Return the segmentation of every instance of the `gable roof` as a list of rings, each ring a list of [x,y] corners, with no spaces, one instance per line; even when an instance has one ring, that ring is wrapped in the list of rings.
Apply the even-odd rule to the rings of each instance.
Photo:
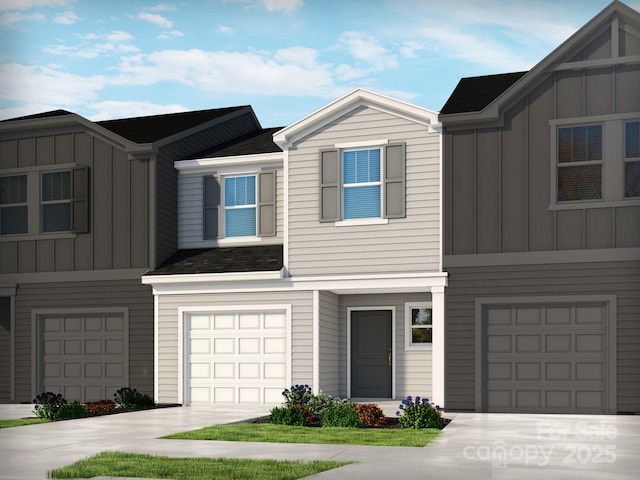
[[[284,127],[273,127],[271,128],[260,129],[224,143],[215,147],[191,156],[185,160],[191,159],[227,157],[243,155],[248,155],[283,152],[282,150],[273,140],[273,134]]]
[[[60,109],[56,110],[34,114],[25,116],[7,119],[1,120],[0,122],[8,122],[28,120],[44,118],[48,118],[69,115],[76,115],[73,113],[65,110]]]
[[[179,250],[154,271],[149,272],[145,275],[168,275],[191,274],[261,272],[280,271],[283,267],[283,245],[262,245],[260,246],[245,246]]]
[[[523,75],[506,88],[480,110],[464,109],[460,108],[443,111],[440,115],[440,121],[446,126],[469,123],[491,123],[500,122],[502,113],[525,92],[537,86],[565,62],[570,62],[578,49],[607,29],[616,26],[623,29],[625,24],[640,25],[640,13],[617,0],[615,0],[606,7],[564,42],[530,70]],[[595,66],[605,66],[628,63],[630,59],[638,57],[617,57],[618,52],[613,52],[615,58],[607,59],[603,61],[573,61],[566,68],[578,69],[585,68],[587,64]],[[460,101],[459,106],[466,102]],[[613,33],[618,36],[618,31]],[[496,87],[496,92],[500,89]],[[445,105],[449,103],[450,98]],[[457,101],[452,104],[456,105]]]
[[[439,128],[437,112],[430,110],[365,89],[359,87],[334,101],[274,134],[274,142],[282,148],[288,147],[316,130],[353,110],[362,106],[376,109],[393,115],[402,117],[428,126],[435,131]]]
[[[440,114],[442,115],[466,112],[471,112],[480,111],[483,109],[518,80],[528,72],[517,72],[512,73],[462,78],[441,110]]]
[[[162,139],[224,116],[250,106],[236,106],[232,107],[204,110],[166,114],[120,119],[94,122],[98,125],[120,136],[136,143],[152,143]]]

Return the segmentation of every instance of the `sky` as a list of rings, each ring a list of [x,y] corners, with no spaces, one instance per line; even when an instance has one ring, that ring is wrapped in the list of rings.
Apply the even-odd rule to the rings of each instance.
[[[175,0],[0,0],[0,120],[63,108],[95,121],[251,104],[263,128],[289,125],[354,89],[364,87],[438,112],[462,77],[529,70],[610,3],[604,0]],[[640,0],[626,0],[627,5],[640,11]]]

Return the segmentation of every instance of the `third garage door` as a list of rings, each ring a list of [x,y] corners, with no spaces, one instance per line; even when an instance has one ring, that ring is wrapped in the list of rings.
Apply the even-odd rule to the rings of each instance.
[[[606,304],[575,304],[571,305],[511,305],[486,307],[484,318],[485,334],[483,371],[484,383],[484,410],[492,412],[565,413],[607,413],[607,345]]]

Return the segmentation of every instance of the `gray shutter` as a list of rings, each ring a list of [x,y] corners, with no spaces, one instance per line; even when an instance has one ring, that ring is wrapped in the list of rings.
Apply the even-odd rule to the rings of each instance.
[[[403,218],[406,216],[405,199],[405,143],[385,146],[384,165],[384,210],[383,214],[384,218]]]
[[[220,187],[217,179],[213,176],[205,176],[203,179],[203,189],[204,193],[203,198],[203,239],[215,239],[218,237],[219,229],[218,227],[219,223]]]
[[[320,152],[320,222],[331,222],[340,220],[341,190],[340,159],[338,150],[328,150]]]
[[[276,236],[276,171],[266,171],[258,174],[257,210],[258,236]]]
[[[74,233],[88,233],[90,224],[89,211],[89,194],[90,188],[89,167],[78,167],[71,170],[72,184],[71,207],[71,231]]]

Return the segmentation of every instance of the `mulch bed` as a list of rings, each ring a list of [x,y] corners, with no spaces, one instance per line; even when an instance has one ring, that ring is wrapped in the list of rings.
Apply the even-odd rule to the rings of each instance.
[[[386,429],[399,429],[403,428],[399,422],[398,417],[385,417],[385,421],[383,425],[379,426],[371,427],[367,427],[365,428]],[[442,417],[438,420],[440,420],[440,429],[444,429],[451,421],[451,419]],[[268,423],[269,416],[264,416],[254,420],[253,423]],[[322,427],[321,421],[317,421],[306,424],[305,426],[310,427]]]

